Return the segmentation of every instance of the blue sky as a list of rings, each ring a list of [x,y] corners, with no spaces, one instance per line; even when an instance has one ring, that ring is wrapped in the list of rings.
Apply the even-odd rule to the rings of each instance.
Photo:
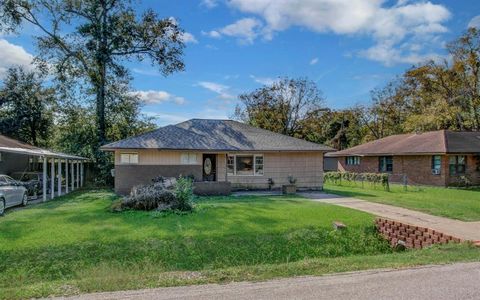
[[[445,59],[445,43],[457,37],[470,25],[480,27],[480,0],[421,1],[343,0],[229,0],[143,0],[138,10],[153,8],[163,17],[174,17],[186,31],[185,71],[165,77],[160,74],[147,62],[128,64],[134,78],[132,85],[144,102],[143,113],[153,117],[159,125],[174,123],[191,118],[227,118],[232,115],[239,93],[251,91],[271,82],[280,76],[307,77],[316,82],[326,98],[326,105],[332,108],[342,108],[369,101],[369,91],[384,84],[410,67],[427,59]],[[31,36],[36,30],[26,27],[19,36],[0,36],[0,77],[8,66],[15,64],[28,64],[36,50]]]

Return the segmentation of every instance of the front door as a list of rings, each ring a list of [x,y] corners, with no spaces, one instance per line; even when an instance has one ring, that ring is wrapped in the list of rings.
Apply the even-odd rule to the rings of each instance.
[[[216,154],[203,154],[203,181],[216,181]]]

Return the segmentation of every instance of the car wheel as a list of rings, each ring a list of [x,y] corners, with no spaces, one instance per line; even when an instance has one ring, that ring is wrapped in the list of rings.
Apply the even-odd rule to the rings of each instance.
[[[0,216],[2,216],[4,214],[5,210],[5,201],[4,199],[0,199]]]
[[[25,206],[27,206],[28,202],[28,197],[27,193],[24,193],[22,201],[22,205]]]

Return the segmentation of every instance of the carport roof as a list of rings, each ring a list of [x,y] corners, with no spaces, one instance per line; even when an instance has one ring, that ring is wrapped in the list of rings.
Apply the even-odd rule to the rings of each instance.
[[[5,152],[21,154],[35,156],[41,156],[59,158],[68,159],[83,160],[87,160],[87,158],[82,157],[63,153],[59,152],[55,152],[30,145],[14,139],[5,136],[0,134],[0,152]]]

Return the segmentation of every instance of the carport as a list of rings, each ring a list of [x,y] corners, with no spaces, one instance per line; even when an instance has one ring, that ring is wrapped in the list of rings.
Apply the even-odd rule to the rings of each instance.
[[[84,163],[87,159],[83,157],[52,151],[40,148],[0,135],[0,172],[9,175],[14,172],[33,171],[42,172],[43,176],[43,182],[42,191],[43,201],[68,193],[84,185]],[[47,194],[48,175],[50,178],[50,193]]]

